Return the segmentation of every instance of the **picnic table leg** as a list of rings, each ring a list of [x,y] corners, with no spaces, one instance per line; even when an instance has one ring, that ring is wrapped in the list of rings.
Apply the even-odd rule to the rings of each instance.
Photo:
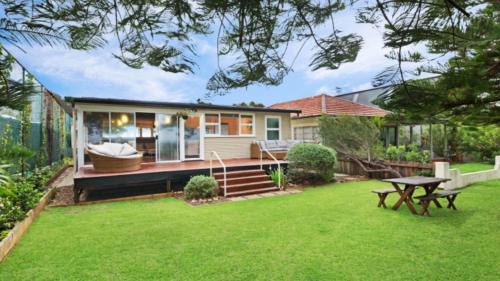
[[[385,200],[388,194],[386,193],[382,194],[378,194],[379,200],[378,207],[388,208],[387,207],[385,203]]]
[[[401,189],[398,184],[394,183],[392,183],[392,184],[400,196],[400,198],[393,207],[393,210],[398,210],[398,209],[403,202],[404,201],[403,194],[404,193]]]
[[[439,184],[438,182],[437,184],[427,185],[429,186],[424,186],[425,192],[426,190],[426,195],[429,195],[433,193],[437,188]],[[433,201],[437,208],[442,208],[442,206],[437,199],[433,199],[432,201]]]
[[[415,186],[405,185],[405,190],[403,191],[402,192],[398,185],[393,183],[394,186],[400,195],[400,198],[394,206],[393,208],[394,210],[398,210],[402,203],[405,202],[410,211],[414,214],[417,214],[417,212],[411,201],[411,194],[414,192]]]
[[[448,201],[448,205],[447,208],[452,208],[453,210],[457,210],[457,209],[454,204],[454,200],[456,199],[457,195],[451,195],[453,196],[448,196],[446,197]]]

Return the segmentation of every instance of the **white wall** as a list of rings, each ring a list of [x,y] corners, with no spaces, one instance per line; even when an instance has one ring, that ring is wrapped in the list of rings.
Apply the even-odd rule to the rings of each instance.
[[[458,169],[449,169],[449,162],[435,162],[435,176],[441,178],[447,178],[451,180],[439,186],[449,190],[456,189],[464,187],[476,182],[478,182],[496,179],[500,179],[500,156],[496,156],[495,161],[495,165],[494,169],[482,171],[463,174],[462,175]]]

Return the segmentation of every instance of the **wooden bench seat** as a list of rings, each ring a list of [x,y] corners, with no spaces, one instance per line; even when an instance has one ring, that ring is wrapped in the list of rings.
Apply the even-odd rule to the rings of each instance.
[[[448,204],[447,208],[451,208],[452,209],[457,210],[455,204],[454,206],[454,202],[456,198],[460,192],[458,191],[440,191],[442,192],[438,192],[427,195],[415,197],[419,199],[421,203],[422,207],[421,215],[426,215],[431,216],[429,211],[428,208],[431,201],[436,200],[440,198],[445,198],[448,200]]]
[[[386,203],[385,205],[385,200],[388,195],[388,194],[397,192],[397,190],[393,189],[374,189],[376,190],[372,190],[372,192],[377,194],[379,198],[379,200],[378,207],[382,207],[387,208]]]

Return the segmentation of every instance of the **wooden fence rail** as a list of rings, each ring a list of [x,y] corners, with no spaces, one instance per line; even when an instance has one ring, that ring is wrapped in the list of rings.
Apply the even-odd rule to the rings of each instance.
[[[412,176],[422,174],[427,174],[432,175],[434,166],[432,163],[427,163],[423,164],[418,162],[389,161],[384,161],[384,164],[388,165],[398,172],[404,177],[408,176]],[[380,172],[370,173],[368,176],[359,165],[350,159],[340,158],[337,162],[337,166],[336,171],[340,173],[352,175],[358,175],[367,176],[373,178],[381,179],[395,177],[387,172]]]

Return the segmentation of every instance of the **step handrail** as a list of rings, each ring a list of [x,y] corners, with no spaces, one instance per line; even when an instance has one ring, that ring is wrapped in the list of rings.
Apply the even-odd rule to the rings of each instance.
[[[210,175],[212,178],[213,174],[213,167],[212,162],[214,154],[215,156],[221,165],[223,169],[224,177],[223,176],[224,182],[224,197],[226,197],[227,189],[227,175],[226,166],[216,151],[211,151],[210,154]]]
[[[280,163],[275,157],[272,153],[271,154],[267,148],[261,148],[260,151],[260,167],[262,171],[263,165],[263,151],[267,153],[277,165],[278,167],[278,187],[281,191],[281,168]]]

